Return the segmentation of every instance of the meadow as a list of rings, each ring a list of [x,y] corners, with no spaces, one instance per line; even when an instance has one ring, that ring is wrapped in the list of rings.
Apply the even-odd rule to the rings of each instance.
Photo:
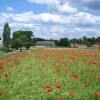
[[[6,55],[0,57],[0,100],[100,100],[100,50],[93,50],[73,49],[34,49],[27,52],[17,52],[9,55],[4,56]]]

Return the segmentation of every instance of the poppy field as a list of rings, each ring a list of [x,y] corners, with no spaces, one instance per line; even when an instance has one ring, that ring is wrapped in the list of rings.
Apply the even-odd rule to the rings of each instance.
[[[100,100],[100,50],[92,50],[72,49],[33,49],[33,50],[26,52],[19,52],[1,57],[0,58],[0,100]]]

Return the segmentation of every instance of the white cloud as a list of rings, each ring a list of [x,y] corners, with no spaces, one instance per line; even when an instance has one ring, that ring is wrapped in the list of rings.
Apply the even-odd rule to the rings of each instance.
[[[71,24],[76,25],[89,26],[100,25],[100,16],[96,16],[88,13],[82,12],[77,13],[72,15],[65,16],[61,14],[44,13],[40,14],[35,14],[32,12],[27,12],[19,14],[12,13],[6,14],[8,13],[1,13],[0,19],[1,17],[2,21],[1,19],[0,24],[5,21],[12,22],[27,23],[35,23],[33,22],[38,23],[36,22],[41,23],[48,23],[63,24],[67,25]]]
[[[98,16],[93,15],[88,13],[82,12],[77,13],[70,15],[66,15],[68,16],[61,14],[48,13],[34,14],[34,13],[30,11],[31,12],[17,13],[5,13],[7,12],[0,13],[0,19],[3,19],[1,20],[0,20],[0,31],[2,31],[1,29],[3,29],[3,26],[6,21],[9,23],[12,30],[13,31],[19,30],[20,29],[31,30],[35,32],[35,36],[39,36],[39,34],[41,38],[43,36],[47,38],[48,38],[52,37],[50,38],[59,38],[63,36],[63,37],[65,36],[70,37],[75,35],[72,34],[75,34],[78,38],[78,34],[79,36],[81,35],[85,35],[83,34],[87,35],[87,33],[92,34],[90,33],[95,33],[97,35],[99,34],[100,36],[100,31],[94,28],[95,29],[87,29],[89,28],[84,26],[99,26],[100,26],[100,17]],[[79,25],[83,26],[85,27],[83,28],[71,28],[67,26],[73,26],[73,25],[78,27]]]
[[[65,3],[62,5],[58,5],[57,7],[59,12],[64,13],[76,13],[78,10],[70,5],[67,1],[66,3]]]
[[[5,9],[9,12],[13,12],[15,10],[11,7],[9,6]]]
[[[4,24],[3,23],[7,20],[1,16],[0,17],[0,26]]]
[[[77,25],[88,26],[100,25],[100,16],[96,16],[88,13],[83,12],[79,12],[79,13],[73,15],[69,17],[69,20],[73,23]]]
[[[48,13],[45,13],[37,15],[38,20],[40,20],[42,22],[47,22],[60,23],[64,23],[64,21],[62,17],[64,16],[55,14]]]
[[[31,3],[32,3],[45,4],[51,5],[54,4],[59,4],[60,1],[58,0],[26,0]]]
[[[71,6],[71,5],[68,1],[63,3],[62,5],[62,2],[64,1],[60,0],[27,0],[28,2],[42,4],[47,4],[51,10],[52,9],[54,11],[58,11],[60,13],[76,13],[78,11],[77,8]]]

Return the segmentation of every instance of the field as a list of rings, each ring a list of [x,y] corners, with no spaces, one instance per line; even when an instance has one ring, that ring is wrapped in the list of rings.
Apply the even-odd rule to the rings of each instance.
[[[0,100],[99,100],[100,98],[100,50],[96,50],[68,49],[33,49],[33,50],[26,52],[19,52],[12,54],[4,56],[1,56],[0,61]]]

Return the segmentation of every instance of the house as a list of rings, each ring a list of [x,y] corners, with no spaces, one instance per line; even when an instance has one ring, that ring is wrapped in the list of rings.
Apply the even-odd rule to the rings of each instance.
[[[87,45],[83,44],[71,44],[71,47],[74,48],[87,48]]]
[[[55,42],[53,41],[37,41],[36,43],[36,47],[55,47]]]
[[[93,48],[100,48],[100,43],[95,43],[97,44],[92,45]]]
[[[0,48],[4,47],[3,46],[2,40],[0,40]]]

